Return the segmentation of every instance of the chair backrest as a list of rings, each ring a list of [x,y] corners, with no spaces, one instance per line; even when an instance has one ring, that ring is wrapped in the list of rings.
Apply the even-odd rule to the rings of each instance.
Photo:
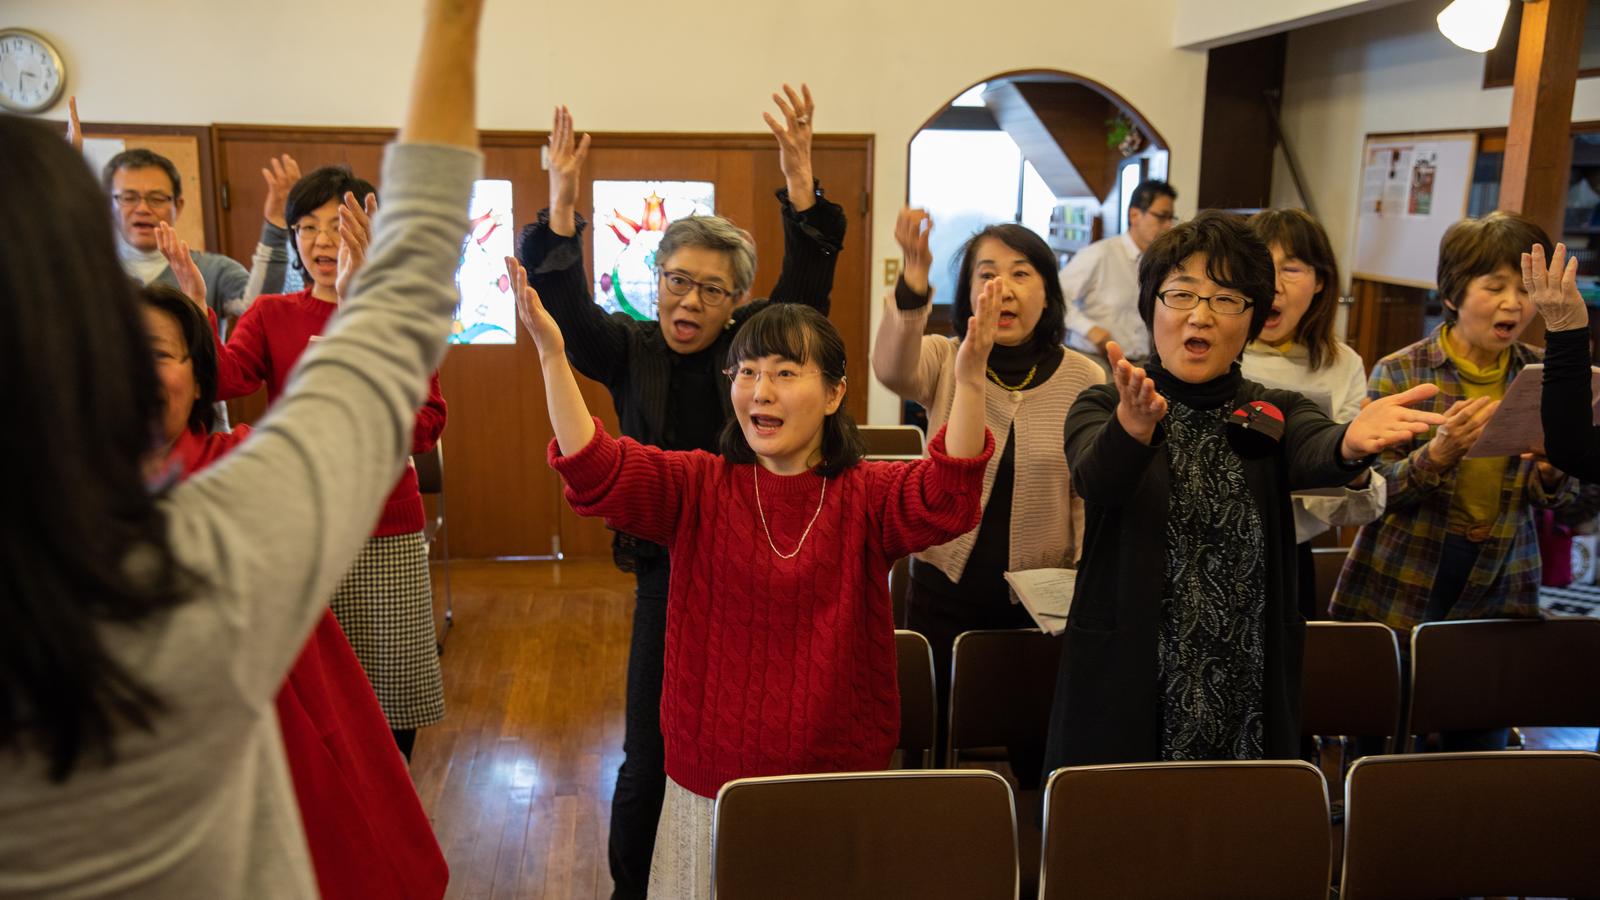
[[[1332,864],[1327,787],[1321,772],[1303,761],[1227,761],[1120,764],[1057,769],[1046,786],[1039,900],[1076,900],[1080,898],[1254,898],[1326,900]]]
[[[903,557],[895,561],[889,573],[889,589],[894,620],[896,628],[905,628],[908,621],[908,601],[910,582],[910,557]]]
[[[1335,736],[1385,736],[1392,743],[1401,725],[1401,670],[1398,640],[1393,630],[1377,622],[1310,622],[1306,631],[1302,693],[1301,730],[1304,735]]]
[[[1572,727],[1600,727],[1600,618],[1554,618],[1517,620],[1469,620],[1428,623],[1415,627],[1411,637],[1411,698],[1406,734],[1521,726]]]
[[[900,771],[741,779],[724,785],[716,801],[713,832],[713,897],[717,900],[815,900],[879,900],[890,897],[913,897],[931,900],[1016,900],[1019,890],[1015,815],[1010,786],[996,774],[982,771]]]
[[[420,493],[424,495],[441,494],[444,488],[442,449],[442,437],[430,451],[413,455],[412,460],[417,472],[418,488]]]
[[[1354,763],[1346,783],[1344,853],[1341,900],[1493,896],[1600,897],[1600,871],[1594,843],[1600,832],[1600,754],[1576,751],[1486,752],[1368,756]]]
[[[925,437],[921,429],[913,425],[871,426],[862,424],[858,429],[866,448],[865,459],[906,459],[919,458],[925,455]]]
[[[1311,552],[1313,561],[1315,590],[1315,614],[1319,619],[1327,616],[1331,599],[1341,571],[1350,551],[1350,547],[1313,547]]]
[[[962,749],[984,747],[1038,747],[1042,752],[1046,739],[1064,638],[1032,629],[966,631],[956,637],[953,648],[947,751],[948,766],[956,767]]]
[[[937,716],[933,657],[930,643],[921,633],[899,629],[895,631],[901,715],[900,735],[898,747],[903,753],[905,768],[932,768],[936,738]]]

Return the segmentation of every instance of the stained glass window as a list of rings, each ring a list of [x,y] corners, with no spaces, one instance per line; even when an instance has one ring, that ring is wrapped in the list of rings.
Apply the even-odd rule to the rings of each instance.
[[[656,250],[669,223],[686,216],[715,214],[713,182],[655,181],[615,181],[597,180],[593,182],[594,210],[592,225],[595,274],[594,296],[599,304],[609,312],[623,312],[636,319],[644,320],[656,318]]]
[[[514,255],[512,197],[512,184],[506,180],[479,180],[475,182],[468,212],[470,231],[462,246],[456,281],[460,297],[448,339],[451,344],[514,344],[516,340],[516,302],[505,267],[505,257]]]

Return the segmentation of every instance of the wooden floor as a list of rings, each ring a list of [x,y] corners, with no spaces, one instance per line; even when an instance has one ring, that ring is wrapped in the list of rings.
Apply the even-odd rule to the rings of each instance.
[[[606,828],[622,743],[625,668],[632,613],[632,577],[616,570],[608,560],[576,563],[514,562],[453,564],[454,626],[446,635],[443,662],[446,702],[446,720],[419,733],[413,757],[413,777],[452,871],[448,898],[608,898],[612,889],[606,862]]]
[[[610,800],[621,755],[626,655],[631,625],[633,581],[606,561],[577,562],[475,562],[454,564],[452,578],[456,624],[447,635],[443,664],[446,693],[446,720],[419,733],[413,760],[413,776],[452,871],[448,898],[547,898],[553,900],[609,898],[611,886],[606,859],[606,833]],[[1595,729],[1540,729],[1527,733],[1530,747],[1594,749]]]

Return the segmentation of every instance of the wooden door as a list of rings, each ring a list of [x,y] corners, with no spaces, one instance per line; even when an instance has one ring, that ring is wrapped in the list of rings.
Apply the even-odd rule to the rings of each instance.
[[[548,556],[608,557],[611,536],[597,520],[576,518],[562,501],[559,480],[544,461],[551,436],[537,354],[525,333],[514,346],[454,346],[439,373],[450,413],[445,445],[451,552],[465,558]],[[718,212],[750,230],[758,246],[757,296],[766,296],[778,277],[783,246],[780,215],[772,192],[783,184],[771,136],[595,134],[586,178],[714,181]],[[304,170],[341,162],[380,187],[382,148],[394,135],[388,130],[216,126],[215,133],[222,248],[247,264],[259,235],[265,188],[259,171],[270,156],[289,152]],[[817,137],[813,165],[829,197],[844,206],[850,222],[836,274],[832,315],[849,353],[847,409],[860,420],[865,418],[870,316],[868,270],[871,224],[867,216],[872,144],[870,136]],[[508,179],[513,184],[515,220],[519,232],[548,203],[548,184],[539,156],[547,135],[541,132],[487,132],[482,136],[486,178]],[[617,422],[610,397],[602,387],[580,376],[579,383],[592,410],[616,433]],[[241,422],[259,417],[265,399],[259,396],[236,406]],[[592,208],[592,193],[586,181],[577,207],[586,213]],[[592,241],[586,241],[586,254],[592,278]]]

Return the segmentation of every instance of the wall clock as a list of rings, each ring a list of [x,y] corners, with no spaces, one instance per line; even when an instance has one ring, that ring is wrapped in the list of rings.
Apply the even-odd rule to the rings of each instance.
[[[18,28],[0,29],[0,105],[15,112],[36,113],[50,108],[58,101],[65,87],[66,71],[61,55],[47,39],[34,32]]]

